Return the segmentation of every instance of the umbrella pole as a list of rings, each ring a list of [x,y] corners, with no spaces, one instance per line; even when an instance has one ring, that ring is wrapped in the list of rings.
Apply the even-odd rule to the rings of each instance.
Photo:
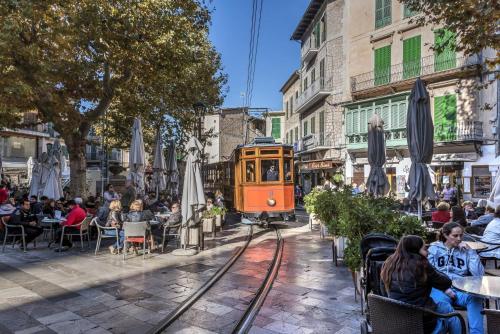
[[[422,201],[418,201],[418,217],[419,221],[422,221]]]

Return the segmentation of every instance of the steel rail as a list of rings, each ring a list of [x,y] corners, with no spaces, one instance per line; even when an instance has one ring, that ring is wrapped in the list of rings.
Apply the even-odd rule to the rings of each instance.
[[[254,320],[263,304],[279,271],[280,266],[283,253],[284,241],[278,228],[274,226],[277,236],[277,241],[275,253],[265,278],[263,282],[240,321],[231,333],[235,334],[236,333],[241,334],[248,333]]]
[[[147,332],[149,334],[158,334],[162,332],[176,320],[186,311],[202,296],[225,274],[247,248],[252,239],[253,231],[252,225],[249,225],[249,229],[246,241],[243,246],[238,248],[231,258],[227,261],[225,265],[218,270],[213,276],[194,293],[183,302],[163,320],[157,325]]]

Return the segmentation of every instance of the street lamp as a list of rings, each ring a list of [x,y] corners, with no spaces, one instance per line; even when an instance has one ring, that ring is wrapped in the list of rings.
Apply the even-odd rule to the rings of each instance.
[[[195,117],[196,117],[198,122],[197,127],[197,136],[199,141],[201,142],[202,140],[202,120],[204,117],[206,110],[206,106],[203,102],[199,101],[193,104],[193,108],[195,113]]]

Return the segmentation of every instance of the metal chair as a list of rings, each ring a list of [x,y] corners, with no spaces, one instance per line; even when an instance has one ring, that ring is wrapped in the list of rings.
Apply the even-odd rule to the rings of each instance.
[[[489,246],[488,249],[482,250],[478,250],[477,252],[481,259],[481,262],[485,265],[487,261],[494,261],[495,268],[498,268],[498,258],[494,257],[485,257],[481,256],[481,253],[486,252],[488,252],[500,248],[500,244],[483,241],[480,236],[472,234],[465,233],[464,236],[464,240],[467,241],[471,241],[480,242]]]
[[[116,239],[116,243],[118,244],[119,240],[119,229],[116,227],[107,227],[103,226],[99,223],[99,219],[96,217],[94,217],[91,222],[91,226],[93,224],[97,229],[97,241],[96,245],[95,254],[96,255],[100,248],[100,246],[102,239]],[[113,235],[109,235],[105,234],[105,231],[113,231],[117,234]]]
[[[12,244],[12,248],[14,248],[16,237],[21,237],[23,247],[23,251],[26,252],[27,248],[26,247],[26,243],[25,239],[26,235],[25,233],[24,226],[20,225],[16,225],[8,224],[7,225],[5,217],[1,217],[0,221],[3,225],[4,229],[4,238],[2,248],[2,252],[4,252],[5,246],[7,239],[8,236],[13,237]]]
[[[147,239],[147,235],[150,228],[148,222],[144,221],[140,222],[123,222],[124,239],[123,260],[126,260],[127,246],[127,242],[132,242],[143,243],[143,259],[145,259]],[[150,248],[148,248],[148,252],[150,255]]]
[[[177,247],[180,247],[180,228],[181,224],[177,224],[173,225],[167,225],[163,226],[163,231],[162,244],[161,249],[162,247],[162,253],[164,252],[165,246],[165,242],[169,243],[168,242],[171,237],[177,241]],[[174,232],[176,233],[171,233],[172,230],[176,231]]]
[[[369,294],[368,298],[370,322],[373,334],[398,334],[402,333],[409,334],[424,334],[424,314],[431,315],[440,318],[445,318],[458,317],[461,324],[461,333],[466,334],[466,328],[465,321],[461,315],[457,312],[445,314],[438,313],[431,310],[373,294]],[[361,323],[361,333],[365,332],[367,327],[367,323]]]
[[[484,309],[484,314],[486,315],[487,327],[487,333],[490,334],[498,334],[500,329],[500,311],[496,310],[488,309]]]
[[[92,219],[92,216],[87,216],[81,223],[73,225],[67,226],[62,226],[62,231],[60,241],[60,248],[64,247],[63,246],[63,239],[66,235],[71,238],[71,241],[74,236],[80,236],[81,245],[81,249],[84,250],[83,241],[83,237],[86,236],[88,243],[88,247],[90,247],[90,241],[89,226]],[[78,231],[75,229],[79,227]]]

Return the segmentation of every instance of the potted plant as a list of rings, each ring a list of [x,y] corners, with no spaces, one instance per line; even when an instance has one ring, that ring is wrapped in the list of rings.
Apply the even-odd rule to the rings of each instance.
[[[214,206],[211,210],[215,218],[215,226],[217,227],[221,227],[222,229],[223,223],[223,216],[225,215],[226,209],[222,207]]]
[[[202,212],[202,217],[201,215],[203,228],[203,233],[208,232],[214,233],[215,231],[215,216],[212,210],[206,210]]]
[[[307,213],[309,213],[309,222],[311,230],[312,230],[312,225],[317,224],[321,224],[321,220],[317,217],[316,212],[316,206],[318,202],[318,196],[324,191],[317,188],[315,188],[310,192],[304,196],[304,209],[305,207]]]

